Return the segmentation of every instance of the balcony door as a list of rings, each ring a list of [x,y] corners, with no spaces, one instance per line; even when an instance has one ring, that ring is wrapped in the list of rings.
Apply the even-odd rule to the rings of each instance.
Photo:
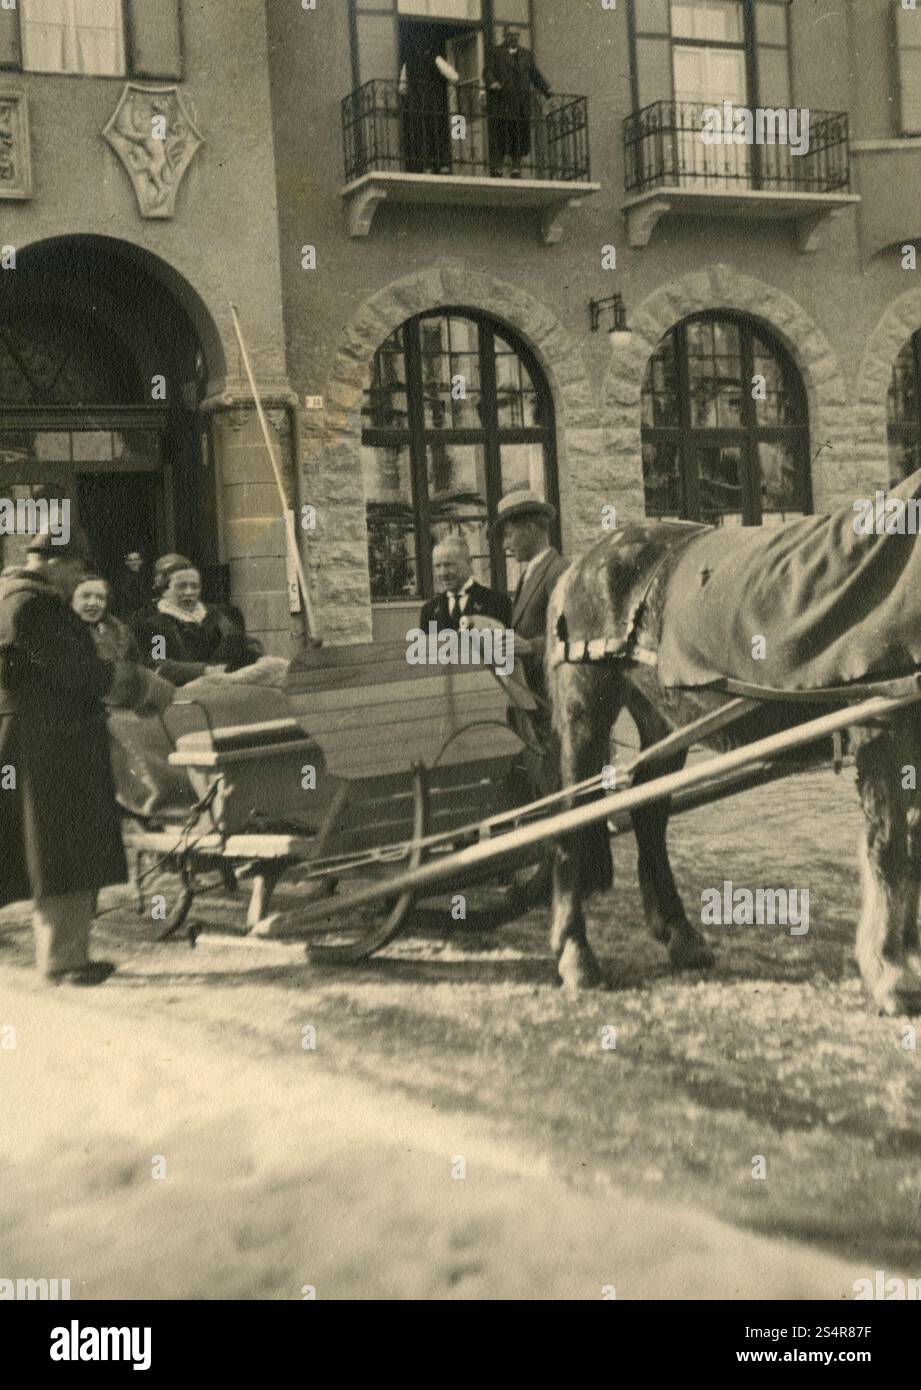
[[[663,161],[660,181],[676,186],[726,190],[790,181],[788,147],[705,143],[701,137],[703,109],[714,105],[722,111],[724,102],[752,111],[763,105],[787,108],[790,104],[788,6],[784,0],[631,0],[634,108],[646,114],[642,129],[653,145],[636,155],[644,163],[653,158]]]

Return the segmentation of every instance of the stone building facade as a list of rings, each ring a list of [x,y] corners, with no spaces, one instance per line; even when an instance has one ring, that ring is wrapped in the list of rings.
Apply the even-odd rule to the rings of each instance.
[[[237,304],[302,544],[324,635],[332,643],[401,637],[431,584],[431,543],[450,531],[470,538],[482,577],[504,585],[516,578],[487,532],[501,494],[521,484],[539,488],[559,508],[559,544],[572,555],[598,538],[613,505],[619,520],[660,513],[751,524],[846,501],[921,465],[921,222],[921,15],[895,0],[621,0],[610,9],[593,0],[232,0],[204,5],[185,0],[20,0],[0,12],[0,464],[8,490],[68,487],[105,568],[117,567],[122,549],[187,549],[202,566],[212,593],[232,597],[269,650],[287,653],[303,636],[303,613],[293,612],[279,499],[236,342],[230,305]],[[519,169],[502,132],[502,96],[482,80],[507,23],[516,24],[552,95],[534,88]],[[702,112],[734,110],[810,117],[810,142],[796,154],[793,123],[778,144],[703,143]],[[457,82],[431,76],[435,52],[451,65]]]
[[[301,412],[301,486],[318,515],[308,547],[327,635],[332,642],[401,635],[428,580],[422,559],[397,573],[387,594],[368,552],[373,509],[396,515],[368,494],[375,473],[401,467],[400,405],[378,417],[381,370],[392,372],[393,335],[420,321],[424,354],[439,315],[484,320],[528,357],[551,401],[554,438],[547,487],[559,499],[563,550],[573,554],[600,536],[605,505],[624,520],[652,511],[744,522],[837,505],[920,464],[915,336],[921,329],[921,282],[913,266],[921,235],[916,192],[921,186],[921,137],[914,94],[921,17],[883,0],[821,0],[800,9],[763,0],[625,0],[610,9],[591,1],[399,0],[399,4],[321,3],[314,10],[270,6],[269,27],[288,367]],[[571,98],[536,99],[533,161],[519,184],[490,175],[486,102],[472,79],[506,20],[517,22],[553,92],[586,97],[588,163],[573,135],[569,168],[553,154],[554,123]],[[420,35],[429,35],[464,80],[439,100],[439,119],[465,114],[447,166],[435,174],[412,147],[412,94],[400,72]],[[813,144],[802,160],[774,148],[701,150],[696,121],[701,108],[730,100],[738,107],[808,110]],[[419,435],[406,446],[416,509],[409,549],[470,524],[472,473],[444,507],[428,399],[437,389],[423,362]],[[751,413],[744,369],[760,364],[780,382],[781,404]],[[593,330],[589,304],[620,293],[630,337]],[[485,521],[496,500],[488,458],[478,506]],[[462,472],[469,437],[460,429],[450,437]],[[302,251],[315,247],[315,265],[305,269]],[[657,390],[658,373],[678,377]]]
[[[98,565],[115,578],[127,550],[188,552],[203,568],[209,593],[232,598],[269,650],[288,652],[300,621],[288,611],[284,531],[273,477],[244,375],[229,305],[235,302],[293,493],[296,416],[286,371],[265,9],[260,0],[230,0],[204,5],[181,0],[53,0],[39,4],[19,0],[0,9],[0,491],[18,495],[53,485],[68,492],[90,537]],[[13,538],[7,538],[5,561],[15,558]]]

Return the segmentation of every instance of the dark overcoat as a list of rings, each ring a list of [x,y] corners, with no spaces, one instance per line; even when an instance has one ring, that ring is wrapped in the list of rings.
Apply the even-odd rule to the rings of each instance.
[[[176,686],[183,686],[204,675],[208,666],[226,666],[231,673],[253,663],[260,654],[257,643],[247,637],[242,617],[238,610],[225,606],[207,606],[205,619],[200,623],[184,622],[167,613],[162,613],[155,604],[136,614],[130,625],[142,662]],[[158,639],[162,639],[165,655],[155,658],[152,654]]]
[[[91,891],[126,880],[127,874],[111,770],[104,698],[117,674],[114,667],[98,657],[90,630],[38,572],[12,571],[0,577],[0,904]]]
[[[511,626],[512,601],[510,596],[475,582],[470,587],[462,614],[456,611],[451,615],[447,593],[442,593],[425,603],[421,611],[420,628],[427,633],[429,624],[433,622],[437,624],[439,631],[447,629],[460,631],[460,617],[489,617],[501,623],[506,628]]]

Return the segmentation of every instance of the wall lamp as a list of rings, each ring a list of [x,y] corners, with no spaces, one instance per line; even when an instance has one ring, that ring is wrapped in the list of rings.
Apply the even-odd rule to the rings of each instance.
[[[628,345],[632,337],[632,332],[627,324],[625,307],[622,295],[617,292],[605,298],[590,301],[590,311],[591,331],[595,332],[599,330],[603,313],[609,309],[613,312],[613,322],[608,331],[613,344],[620,347]]]

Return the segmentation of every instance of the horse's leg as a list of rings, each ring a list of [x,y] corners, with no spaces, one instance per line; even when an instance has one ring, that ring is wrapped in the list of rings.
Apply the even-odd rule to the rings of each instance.
[[[667,946],[672,964],[678,969],[705,969],[714,965],[714,955],[702,934],[689,921],[672,874],[666,841],[670,801],[656,802],[634,811],[631,817],[637,845],[639,882],[646,923],[655,938]],[[644,700],[628,701],[629,709],[640,735],[641,747],[645,749],[666,736],[670,728],[653,707]],[[633,786],[680,770],[686,762],[686,751],[638,771]]]
[[[866,820],[859,848],[863,899],[856,940],[856,954],[863,982],[872,1002],[885,1014],[913,1013],[921,1009],[921,976],[912,970],[904,955],[906,935],[910,940],[917,920],[919,890],[917,814],[909,830],[909,810],[916,812],[917,808],[908,806],[900,778],[907,746],[904,723],[901,728],[856,730],[853,741],[857,767],[858,787]]]
[[[588,941],[582,907],[582,895],[611,884],[610,842],[605,822],[560,839],[554,848],[553,893],[550,942],[557,959],[560,979],[566,989],[575,990],[599,985],[603,977]],[[562,665],[552,675],[552,698],[555,728],[559,742],[562,782],[565,787],[597,774],[609,763],[609,737],[621,694],[621,678],[614,667]]]

